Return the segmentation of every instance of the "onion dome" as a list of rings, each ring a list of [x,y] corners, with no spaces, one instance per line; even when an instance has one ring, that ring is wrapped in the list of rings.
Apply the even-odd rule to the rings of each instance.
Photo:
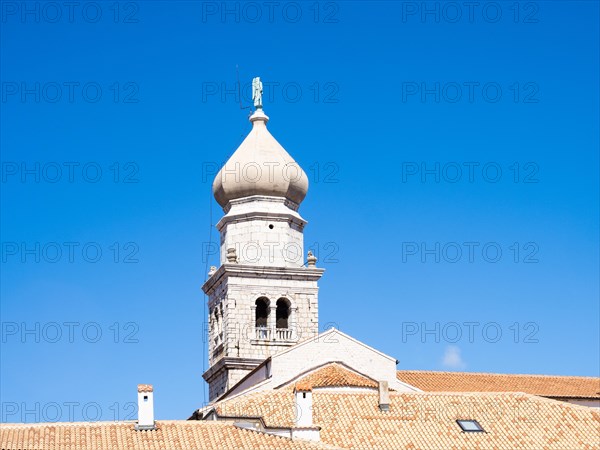
[[[231,200],[257,195],[264,196],[282,197],[298,205],[302,202],[308,192],[308,178],[303,170],[271,134],[268,130],[266,125],[269,119],[264,113],[261,106],[257,105],[257,110],[249,119],[252,124],[252,130],[231,157],[220,170],[213,183],[213,194],[217,202],[224,208]]]

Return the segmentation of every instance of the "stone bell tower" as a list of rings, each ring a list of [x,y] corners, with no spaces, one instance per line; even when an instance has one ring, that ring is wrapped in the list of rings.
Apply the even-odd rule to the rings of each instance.
[[[297,211],[308,190],[308,178],[302,169],[269,132],[266,125],[269,120],[262,109],[260,80],[256,77],[253,81],[255,111],[250,118],[252,129],[240,146],[222,168],[213,182],[213,195],[226,213],[216,225],[220,233],[220,268],[212,267],[202,288],[208,297],[209,325],[209,369],[202,375],[209,384],[209,397],[212,402],[239,381],[268,357],[288,347],[318,334],[318,289],[317,282],[325,271],[316,267],[316,258],[309,252],[305,259],[303,232],[306,222]]]

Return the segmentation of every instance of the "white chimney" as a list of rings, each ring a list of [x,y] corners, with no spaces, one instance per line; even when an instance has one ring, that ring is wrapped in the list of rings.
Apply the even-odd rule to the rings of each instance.
[[[295,390],[295,406],[296,414],[295,427],[312,427],[313,423],[312,406],[312,391],[299,389],[300,390]]]
[[[388,381],[379,381],[379,407],[381,411],[389,411],[390,403],[390,399],[388,385]]]
[[[296,413],[295,420],[295,426],[291,431],[291,437],[293,440],[297,439],[315,441],[320,441],[320,427],[314,426],[313,421],[313,403],[312,390],[309,388],[300,388],[296,387],[294,391],[295,399],[295,409]]]
[[[153,399],[153,385],[141,384],[138,387],[138,423],[135,427],[136,430],[155,430]]]

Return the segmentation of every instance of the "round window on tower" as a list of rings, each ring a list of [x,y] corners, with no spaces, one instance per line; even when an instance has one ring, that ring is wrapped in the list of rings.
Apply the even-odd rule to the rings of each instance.
[[[274,225],[273,224],[269,224],[269,229],[273,229],[274,227]]]

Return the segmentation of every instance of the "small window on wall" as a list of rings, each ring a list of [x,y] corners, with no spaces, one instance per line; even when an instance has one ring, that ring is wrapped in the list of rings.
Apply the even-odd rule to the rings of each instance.
[[[257,299],[255,303],[256,307],[255,318],[255,327],[266,327],[268,318],[269,310],[269,301],[266,297],[262,297]]]
[[[288,325],[290,313],[290,303],[287,299],[281,298],[276,302],[276,328],[283,328],[287,329],[289,324]]]

